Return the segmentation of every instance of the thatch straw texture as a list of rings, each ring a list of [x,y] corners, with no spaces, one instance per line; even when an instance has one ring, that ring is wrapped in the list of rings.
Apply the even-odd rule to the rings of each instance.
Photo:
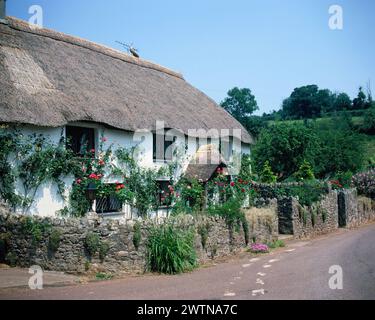
[[[155,120],[164,120],[166,128],[175,128],[187,134],[189,129],[242,129],[242,141],[249,144],[252,140],[246,130],[230,115],[204,94],[186,82],[180,74],[160,66],[106,47],[46,29],[33,29],[26,23],[14,18],[8,18],[8,24],[0,24],[0,122],[6,122],[55,127],[76,121],[91,121],[108,125],[115,128],[132,131],[139,129],[155,130]]]

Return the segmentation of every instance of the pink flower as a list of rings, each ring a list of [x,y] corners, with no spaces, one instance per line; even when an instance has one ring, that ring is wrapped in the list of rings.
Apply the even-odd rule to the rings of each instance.
[[[76,182],[77,184],[81,184],[82,180],[83,179],[77,179]]]
[[[94,173],[91,173],[89,176],[90,179],[98,180],[101,178],[99,176]]]
[[[90,151],[91,153],[95,153],[95,149],[91,149]]]

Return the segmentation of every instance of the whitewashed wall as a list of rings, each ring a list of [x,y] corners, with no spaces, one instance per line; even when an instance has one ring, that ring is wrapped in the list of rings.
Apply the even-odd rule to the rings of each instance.
[[[129,148],[138,144],[140,153],[138,154],[140,165],[150,168],[157,168],[166,164],[158,163],[154,163],[153,158],[153,138],[151,133],[147,132],[139,133],[135,134],[131,132],[107,128],[99,124],[81,123],[75,123],[71,125],[77,126],[90,127],[96,129],[96,149],[98,149],[98,142],[102,132],[107,140],[104,145],[104,149],[112,146],[115,151],[118,147]],[[58,210],[63,209],[66,204],[58,193],[57,186],[49,182],[41,186],[37,192],[33,203],[28,214],[44,216],[54,216]],[[50,138],[51,142],[58,144],[62,134],[65,136],[65,127],[52,128],[31,126],[23,126],[21,132],[25,135],[35,133],[44,135]],[[185,170],[190,160],[194,155],[197,148],[195,139],[188,139],[188,148],[186,153],[183,157],[184,162],[181,171]],[[66,191],[65,196],[68,198],[74,178],[72,177],[66,177],[64,181],[66,185]],[[242,153],[250,154],[250,146],[245,144],[240,144],[242,149]],[[16,184],[17,192],[22,194],[23,190],[22,185],[19,180]],[[119,179],[115,177],[106,177],[106,183],[114,182]],[[156,215],[165,215],[165,210],[161,209]]]

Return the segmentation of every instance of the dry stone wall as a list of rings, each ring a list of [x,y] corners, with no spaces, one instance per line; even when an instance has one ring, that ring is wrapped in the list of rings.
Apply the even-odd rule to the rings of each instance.
[[[153,219],[139,222],[139,231],[134,227],[136,222],[131,220],[123,222],[118,220],[104,220],[96,216],[81,219],[28,217],[12,213],[5,207],[0,205],[0,243],[1,259],[14,266],[28,267],[32,265],[40,265],[43,269],[79,273],[83,273],[89,270],[116,273],[120,272],[129,273],[141,273],[145,271],[146,261],[148,229],[156,223]],[[231,230],[222,218],[206,216],[199,216],[193,217],[187,215],[173,218],[173,223],[182,229],[191,228],[195,229],[195,244],[199,262],[204,263],[213,259],[230,255],[246,247],[245,236],[242,226]],[[277,223],[269,225],[260,218],[255,225],[250,225],[251,235],[260,240],[272,239],[277,233]],[[88,234],[97,236],[100,248],[93,255],[87,250],[86,239]],[[52,251],[53,243],[52,234],[58,234],[58,244]],[[201,229],[207,229],[207,236],[202,235]],[[137,244],[134,240],[136,235],[139,240]]]

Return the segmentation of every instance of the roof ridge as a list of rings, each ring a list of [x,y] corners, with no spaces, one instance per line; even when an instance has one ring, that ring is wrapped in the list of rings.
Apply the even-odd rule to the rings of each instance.
[[[162,66],[146,60],[140,58],[136,58],[118,50],[109,47],[104,45],[100,44],[78,37],[65,34],[60,32],[45,28],[32,28],[29,23],[14,17],[7,17],[6,20],[8,22],[7,25],[12,28],[21,31],[30,33],[41,36],[47,37],[58,41],[62,41],[67,43],[85,48],[123,61],[129,63],[142,67],[155,70],[184,80],[183,75],[179,73]]]

